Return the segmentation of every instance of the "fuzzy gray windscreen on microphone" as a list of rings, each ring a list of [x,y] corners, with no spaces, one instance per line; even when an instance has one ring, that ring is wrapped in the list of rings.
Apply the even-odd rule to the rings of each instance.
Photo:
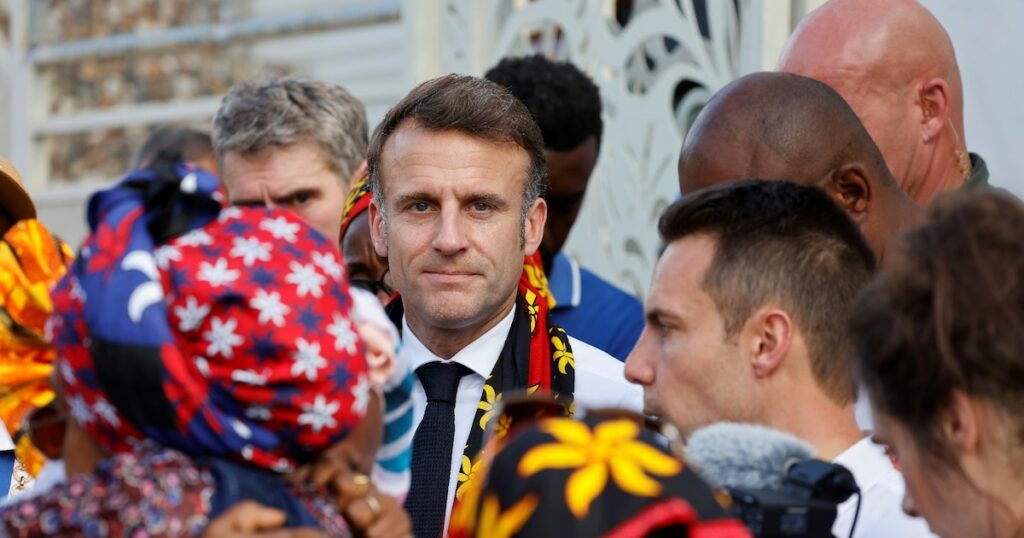
[[[762,426],[748,424],[721,422],[700,428],[692,433],[686,443],[685,460],[693,468],[713,487],[730,487],[749,490],[758,489],[777,490],[781,488],[788,471],[792,465],[814,457],[813,448],[806,442],[790,434]]]

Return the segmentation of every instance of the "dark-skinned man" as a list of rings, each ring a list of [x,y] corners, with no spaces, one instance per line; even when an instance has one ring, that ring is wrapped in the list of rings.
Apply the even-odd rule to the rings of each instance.
[[[636,299],[592,273],[566,254],[562,249],[579,214],[590,178],[597,162],[602,136],[601,101],[597,86],[571,63],[558,63],[537,55],[523,58],[506,58],[486,73],[485,77],[505,87],[527,107],[542,132],[548,166],[548,187],[544,197],[549,210],[540,251],[551,292],[556,303],[551,312],[554,320],[575,337],[623,361],[638,339],[643,327],[642,305]]]
[[[903,230],[922,221],[922,210],[900,188],[887,166],[881,153],[849,105],[833,90],[823,83],[801,76],[783,73],[755,73],[734,81],[715,94],[700,114],[686,137],[679,158],[679,185],[683,196],[705,187],[729,181],[756,177],[787,180],[823,189],[853,218],[868,241],[880,263],[884,265],[887,248]]]

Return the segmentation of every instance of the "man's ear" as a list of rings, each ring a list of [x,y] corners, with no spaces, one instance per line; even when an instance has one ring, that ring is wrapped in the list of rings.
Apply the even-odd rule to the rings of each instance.
[[[866,217],[873,193],[863,165],[859,161],[845,164],[834,170],[822,182],[820,186],[857,224],[861,224]]]
[[[951,399],[951,404],[947,412],[942,415],[939,432],[956,454],[969,454],[976,453],[979,448],[981,424],[985,410],[978,400],[959,390],[954,390]]]
[[[375,252],[379,256],[386,259],[388,255],[386,227],[382,212],[377,205],[377,200],[372,200],[369,206],[370,233]]]
[[[741,343],[748,351],[755,377],[759,379],[770,377],[783,363],[789,351],[792,339],[794,326],[791,317],[784,311],[774,307],[766,307],[759,310],[749,319],[744,328]]]
[[[921,114],[920,120],[922,140],[927,143],[932,141],[946,128],[949,116],[951,99],[948,84],[942,78],[933,78],[923,82],[918,90],[918,104]]]
[[[532,204],[527,213],[524,225],[524,255],[529,256],[535,253],[541,242],[543,236],[547,213],[546,201],[542,198],[538,198]]]

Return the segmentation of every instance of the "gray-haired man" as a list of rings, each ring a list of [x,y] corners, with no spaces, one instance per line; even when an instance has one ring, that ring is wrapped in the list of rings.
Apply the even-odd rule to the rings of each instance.
[[[357,173],[367,151],[368,131],[364,105],[339,86],[301,78],[286,77],[236,85],[224,98],[214,120],[213,145],[230,201],[236,205],[272,203],[293,210],[328,238],[336,238],[339,234],[343,210],[352,176]]]

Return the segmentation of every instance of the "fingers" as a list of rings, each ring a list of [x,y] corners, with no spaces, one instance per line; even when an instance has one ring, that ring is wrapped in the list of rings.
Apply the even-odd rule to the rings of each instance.
[[[292,485],[296,485],[307,481],[312,472],[313,465],[307,465],[300,467],[291,473],[284,476],[285,481]]]
[[[394,498],[386,495],[379,495],[371,493],[365,498],[375,500],[378,504],[378,508],[372,523],[368,527],[364,527],[363,536],[367,538],[402,538],[411,537],[411,521],[406,513]]]
[[[371,488],[369,479],[366,475],[355,473],[344,477],[338,476],[333,479],[330,485],[331,491],[335,494],[338,508],[344,512],[346,512],[354,502],[364,497],[371,492]],[[368,522],[373,519],[372,518],[365,520]]]
[[[251,534],[247,536],[261,538],[327,538],[328,535],[314,528],[299,528],[297,529],[283,529],[262,533]],[[243,538],[242,536],[226,537],[227,538]]]
[[[265,531],[258,531],[245,532],[229,530],[212,534],[209,530],[204,534],[204,538],[327,538],[328,535],[314,528],[298,528],[296,529],[280,529]]]
[[[307,477],[307,482],[320,487],[330,487],[330,484],[338,480],[345,480],[353,474],[350,465],[345,461],[336,457],[330,457],[328,458],[322,458],[310,466],[310,470]]]
[[[226,536],[232,533],[253,533],[259,531],[279,528],[286,522],[285,512],[264,506],[250,500],[245,500],[236,504],[215,519],[204,532],[204,536]]]

